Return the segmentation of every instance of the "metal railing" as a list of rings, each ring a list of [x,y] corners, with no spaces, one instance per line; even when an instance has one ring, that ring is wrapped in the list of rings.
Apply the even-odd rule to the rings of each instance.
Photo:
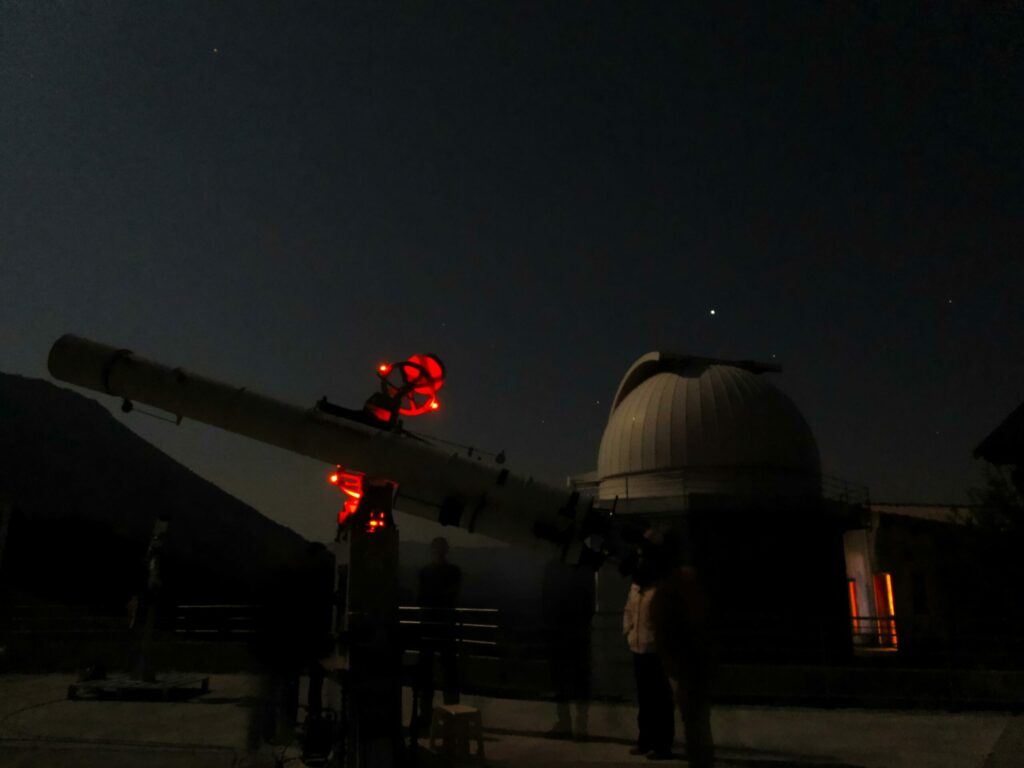
[[[500,633],[499,610],[495,608],[471,608],[463,607],[448,609],[419,606],[399,606],[399,622],[406,648],[417,651],[425,642],[453,642],[461,653],[467,652],[473,655],[497,658]]]
[[[453,609],[443,609],[420,606],[399,606],[399,624],[406,647],[416,650],[424,641],[449,640],[457,644],[461,650],[476,655],[486,651],[493,656],[499,643],[500,628],[498,609],[461,607]],[[179,605],[175,610],[173,632],[186,639],[245,642],[265,629],[264,608],[258,605],[240,604],[215,604],[211,605]]]
[[[244,641],[249,639],[260,631],[263,610],[261,606],[249,604],[215,604],[203,605],[194,604],[176,606],[173,628],[174,633],[188,638],[208,640]]]
[[[659,497],[680,497],[695,494],[720,494],[726,486],[730,495],[747,495],[762,502],[774,500],[780,503],[805,503],[818,497],[828,500],[866,509],[871,504],[868,486],[836,476],[790,469],[752,466],[712,466],[695,468],[670,468],[622,473],[604,480],[610,482],[619,482],[622,486],[617,493],[619,502],[630,502],[630,482],[642,482],[647,488],[641,499]],[[602,481],[592,477],[578,482],[574,487],[584,497],[597,498]],[[651,492],[652,483],[661,483],[658,489],[664,493]]]
[[[854,483],[842,478],[823,474],[820,476],[821,482],[821,492],[822,498],[854,506],[866,508],[870,507],[870,496],[868,487],[858,483]]]
[[[887,616],[859,616],[851,618],[851,628],[855,650],[879,650],[896,651],[898,647],[897,621],[895,617]]]

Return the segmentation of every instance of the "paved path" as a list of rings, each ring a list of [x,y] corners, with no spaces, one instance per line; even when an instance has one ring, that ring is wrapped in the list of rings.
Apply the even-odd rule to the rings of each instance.
[[[994,746],[992,753],[984,764],[984,768],[1019,768],[1024,765],[1024,716],[1017,715],[1008,719],[1006,726]]]
[[[1001,747],[1012,747],[1006,733],[1010,724],[1019,729],[1024,720],[999,713],[963,713],[749,707],[718,707],[713,714],[713,729],[722,766],[761,766],[769,768],[788,766],[847,768],[1001,768],[1005,765],[1024,768],[1024,752],[1016,751],[1014,762],[996,763],[990,755],[998,740]],[[633,766],[651,763],[626,756],[634,734],[635,708],[627,705],[594,704],[590,709],[590,732],[599,740],[580,744],[555,742],[534,737],[553,723],[553,706],[544,703],[466,698],[482,710],[486,728],[519,735],[518,739],[488,745],[489,756],[511,766],[567,765]]]
[[[64,675],[16,676],[0,676],[0,767],[94,768],[127,765],[143,768],[240,768],[245,765],[272,765],[272,752],[248,756],[243,748],[255,680],[250,676],[213,675],[210,694],[180,703],[133,703],[109,701],[67,701],[66,692],[71,677]],[[714,711],[713,724],[722,767],[760,768],[1024,768],[1024,718],[998,713],[961,713],[742,707],[720,707]],[[627,754],[634,733],[635,709],[629,705],[595,704],[590,708],[590,740],[582,743],[546,740],[540,736],[553,722],[553,706],[549,703],[468,697],[464,700],[481,708],[487,733],[488,763],[495,768],[542,768],[546,766],[625,768],[651,764]]]
[[[244,749],[248,709],[246,703],[254,688],[255,679],[241,676],[218,678],[220,690],[183,703],[164,703],[67,700],[67,688],[74,678],[67,675],[0,676],[0,767],[94,768],[113,766],[227,768],[236,765]]]

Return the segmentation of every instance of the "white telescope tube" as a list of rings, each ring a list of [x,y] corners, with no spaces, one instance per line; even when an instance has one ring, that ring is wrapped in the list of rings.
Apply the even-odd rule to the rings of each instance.
[[[55,379],[132,401],[145,404],[297,453],[364,473],[368,476],[397,482],[396,509],[444,524],[453,524],[519,547],[578,547],[578,531],[589,508],[577,494],[517,477],[499,466],[445,451],[411,437],[331,415],[313,407],[308,409],[136,356],[132,352],[71,335],[58,339],[49,352],[48,367]]]

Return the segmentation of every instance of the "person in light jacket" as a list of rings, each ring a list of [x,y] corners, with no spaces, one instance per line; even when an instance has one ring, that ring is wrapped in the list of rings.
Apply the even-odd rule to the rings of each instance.
[[[649,558],[641,558],[634,574],[634,580],[629,591],[623,617],[623,632],[632,653],[638,700],[638,743],[629,753],[636,755],[643,754],[654,760],[671,758],[674,735],[674,714],[673,693],[661,659],[651,608],[655,595],[655,563]]]

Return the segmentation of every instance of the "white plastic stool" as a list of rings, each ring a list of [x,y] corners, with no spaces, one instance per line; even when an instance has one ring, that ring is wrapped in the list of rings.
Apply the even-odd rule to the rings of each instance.
[[[433,707],[429,739],[430,750],[435,751],[436,740],[440,737],[443,750],[453,764],[470,757],[470,742],[475,740],[477,744],[476,758],[482,765],[484,758],[484,745],[481,713],[477,708],[465,705],[453,704],[446,704]]]

